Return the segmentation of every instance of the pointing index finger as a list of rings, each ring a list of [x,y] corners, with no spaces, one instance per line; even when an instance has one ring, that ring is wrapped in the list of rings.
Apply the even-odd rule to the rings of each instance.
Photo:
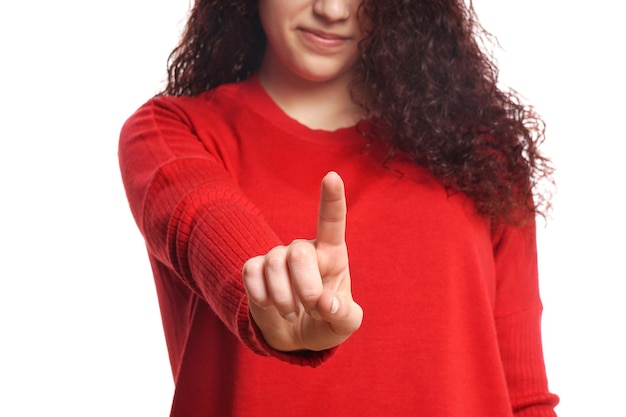
[[[345,239],[346,217],[347,212],[344,187],[341,177],[336,172],[329,172],[322,180],[320,203],[318,215],[317,243],[332,245],[340,245],[344,243]]]

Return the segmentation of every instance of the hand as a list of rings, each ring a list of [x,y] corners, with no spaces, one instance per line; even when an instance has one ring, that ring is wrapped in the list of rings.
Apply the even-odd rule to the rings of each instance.
[[[269,345],[280,351],[310,350],[317,351],[331,348],[342,343],[361,326],[363,312],[361,308],[352,298],[347,247],[345,241],[346,213],[347,212],[343,182],[337,173],[332,172],[323,177],[316,240],[294,240],[290,245],[275,247],[264,256],[253,257],[243,266],[243,281],[247,293],[251,315]]]

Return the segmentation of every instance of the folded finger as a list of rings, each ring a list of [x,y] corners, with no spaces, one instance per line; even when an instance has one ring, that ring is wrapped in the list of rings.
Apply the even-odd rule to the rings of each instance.
[[[256,305],[264,309],[270,306],[271,302],[264,278],[264,256],[258,256],[247,261],[242,268],[242,277],[245,290],[250,301]]]
[[[312,241],[305,241],[303,240],[294,242],[289,246],[287,254],[287,260],[293,289],[306,311],[316,318],[316,305],[319,297],[323,291],[323,285],[319,269],[316,250]]]
[[[272,303],[282,317],[290,321],[294,321],[297,317],[299,309],[297,303],[292,287],[287,260],[287,248],[281,246],[273,249],[264,256],[264,270],[265,284],[268,291],[268,295]]]

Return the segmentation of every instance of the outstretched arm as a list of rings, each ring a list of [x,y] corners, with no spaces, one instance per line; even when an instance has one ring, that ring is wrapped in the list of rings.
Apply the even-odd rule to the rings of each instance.
[[[202,140],[198,135],[186,100],[169,97],[160,97],[147,102],[127,121],[122,130],[119,149],[120,167],[131,210],[145,240],[152,261],[168,279],[176,279],[183,283],[207,304],[222,322],[243,344],[256,353],[277,358],[290,363],[309,366],[319,366],[332,352],[302,351],[294,354],[272,349],[250,315],[247,298],[241,275],[242,267],[250,258],[269,251],[282,243],[259,211],[237,186],[210,140]]]
[[[362,308],[352,299],[347,248],[345,243],[346,209],[344,186],[340,176],[332,172],[323,177],[316,238],[312,240],[296,240],[287,246],[277,246],[264,255],[252,258],[243,267],[243,278],[249,302],[250,313],[269,345],[280,351],[310,350],[317,351],[338,346],[360,327],[363,314]]]

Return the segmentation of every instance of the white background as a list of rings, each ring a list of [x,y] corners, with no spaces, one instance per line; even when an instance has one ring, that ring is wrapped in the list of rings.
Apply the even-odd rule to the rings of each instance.
[[[117,167],[117,138],[122,123],[135,109],[157,91],[164,74],[166,58],[176,41],[189,4],[184,0],[112,0],[107,2],[51,1],[4,1],[0,7],[0,191],[0,416],[167,416],[173,388],[153,283],[142,242],[128,210]],[[556,0],[478,0],[474,2],[485,27],[498,36],[502,49],[497,51],[503,84],[517,88],[544,117],[548,125],[546,151],[555,161],[558,185],[552,219],[539,230],[541,285],[544,303],[544,347],[551,387],[563,400],[557,409],[561,417],[624,416],[623,397],[626,387],[624,280],[626,276],[624,175],[625,48],[626,35],[618,2],[607,0],[592,2]]]

